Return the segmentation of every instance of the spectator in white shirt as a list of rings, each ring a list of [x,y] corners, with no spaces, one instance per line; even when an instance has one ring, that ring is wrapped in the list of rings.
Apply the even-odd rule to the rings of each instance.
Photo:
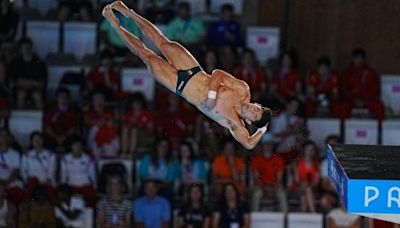
[[[19,205],[23,199],[23,189],[22,191],[23,186],[22,182],[18,179],[19,175],[20,163],[20,154],[10,147],[10,138],[11,140],[10,134],[8,130],[4,128],[0,128],[0,181],[6,182],[6,190],[11,200],[15,205]]]
[[[302,123],[300,117],[296,114],[298,110],[299,106],[299,101],[295,98],[288,98],[285,105],[285,110],[279,113],[277,117],[276,116],[271,124],[271,132],[273,135],[274,140],[276,140],[277,144],[276,152],[280,153],[288,153],[295,147],[296,143],[296,133],[301,129]]]
[[[43,187],[46,191],[50,201],[52,201],[54,197],[55,176],[56,166],[56,158],[54,154],[50,151],[44,148],[43,143],[43,138],[42,133],[36,131],[31,134],[31,149],[22,157],[21,174],[26,186],[26,193],[29,200],[33,197],[33,190],[39,186]]]
[[[96,192],[95,188],[96,184],[96,176],[95,165],[91,157],[83,151],[83,143],[82,139],[78,137],[74,137],[71,141],[71,152],[64,156],[61,163],[61,182],[66,184],[71,187],[73,194],[82,194],[89,206],[94,206],[96,201]]]

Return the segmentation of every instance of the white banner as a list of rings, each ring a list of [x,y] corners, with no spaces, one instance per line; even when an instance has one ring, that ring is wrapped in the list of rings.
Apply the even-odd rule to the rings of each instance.
[[[279,53],[280,33],[279,28],[273,27],[248,27],[247,32],[247,46],[255,51],[258,60],[261,64],[265,64],[269,59],[277,57]]]
[[[144,94],[146,98],[147,99],[151,101],[154,99],[155,85],[155,81],[153,77],[147,68],[126,68],[121,71],[121,86],[123,91],[126,92],[140,92]]]

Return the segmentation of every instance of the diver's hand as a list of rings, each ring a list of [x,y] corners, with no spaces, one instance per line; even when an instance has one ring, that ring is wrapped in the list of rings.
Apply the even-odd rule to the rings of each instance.
[[[204,110],[209,112],[210,111],[215,107],[216,103],[216,99],[213,99],[207,98],[206,102],[201,104],[202,109],[204,109]]]

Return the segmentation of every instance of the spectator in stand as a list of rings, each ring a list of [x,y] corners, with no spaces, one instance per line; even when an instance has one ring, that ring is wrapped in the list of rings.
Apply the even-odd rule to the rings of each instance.
[[[101,65],[97,66],[90,70],[87,77],[87,84],[89,91],[93,93],[94,89],[101,90],[104,94],[108,100],[114,100],[118,98],[119,88],[119,74],[113,65],[113,54],[109,51],[106,50],[101,52],[100,56],[101,60]]]
[[[78,21],[85,22],[91,22],[93,21],[93,17],[92,13],[93,11],[93,7],[91,3],[87,1],[80,1],[78,8],[78,11],[75,17]]]
[[[188,186],[185,200],[184,204],[180,208],[178,214],[178,226],[176,227],[183,228],[187,227],[198,228],[206,228],[211,227],[210,225],[211,217],[211,213],[207,206],[205,206],[204,199],[203,190],[202,186],[196,184]]]
[[[220,13],[220,19],[212,24],[208,31],[208,40],[211,47],[218,48],[225,45],[228,45],[236,49],[243,45],[242,38],[241,30],[241,26],[238,22],[234,20],[234,5],[227,3],[221,6]]]
[[[35,53],[33,49],[33,43],[28,37],[19,41],[20,55],[15,58],[11,63],[9,68],[10,70],[10,75],[14,82],[15,87],[16,91],[16,98],[17,108],[28,108],[29,106],[27,100],[33,99],[33,107],[37,109],[43,109],[43,98],[47,76],[47,69],[45,63],[41,61]]]
[[[242,80],[246,82],[249,86],[252,94],[252,100],[259,101],[261,96],[267,93],[268,76],[263,68],[259,66],[254,51],[250,49],[247,49],[243,51],[241,59],[243,63],[235,70],[234,74],[237,78]]]
[[[362,224],[362,219],[359,215],[346,213],[340,200],[339,202],[339,206],[335,209],[332,210],[327,216],[327,227],[330,228],[338,228],[336,227],[345,228],[359,228],[363,227]]]
[[[228,228],[234,227],[249,228],[250,226],[250,210],[247,203],[240,201],[240,195],[239,191],[233,183],[229,183],[224,185],[222,193],[220,197],[220,202],[213,216],[212,227],[217,228],[217,227]]]
[[[364,108],[369,110],[369,112],[373,114],[376,119],[381,120],[385,118],[384,106],[379,97],[380,95],[380,79],[378,75],[374,69],[369,66],[366,62],[366,54],[365,50],[361,49],[354,49],[352,55],[353,59],[351,65],[343,72],[341,90],[343,97],[346,102],[348,109],[347,114],[342,117],[350,117],[352,109],[359,108]]]
[[[24,228],[41,227],[45,228],[56,227],[56,222],[53,209],[53,206],[49,200],[45,189],[41,187],[37,187],[34,191],[34,195],[32,199],[27,201],[20,207],[20,211],[18,220],[19,224],[18,228]]]
[[[237,155],[236,154],[236,149],[235,142],[227,140],[223,146],[223,152],[214,159],[212,166],[212,173],[213,179],[212,177],[214,193],[218,195],[222,192],[222,188],[224,184],[229,183],[234,183],[236,188],[241,192],[239,193],[244,193],[244,181],[245,163],[244,159]]]
[[[203,70],[210,74],[211,74],[213,70],[220,68],[220,61],[217,52],[213,49],[208,49],[204,54],[202,60],[201,66],[203,67]]]
[[[261,152],[253,157],[251,161],[251,170],[253,175],[254,181],[254,188],[252,192],[252,211],[259,211],[260,207],[261,199],[264,197],[275,199],[278,201],[281,212],[288,212],[286,195],[282,185],[283,183],[283,175],[285,168],[284,160],[279,156],[273,152],[273,147],[272,143],[267,141],[268,142],[263,142]]]
[[[65,143],[67,138],[71,136],[77,132],[79,124],[79,119],[80,119],[78,111],[70,104],[70,93],[68,89],[64,88],[59,88],[56,93],[57,100],[55,104],[46,109],[44,116],[44,126],[45,132],[54,142],[56,147],[63,147]]]
[[[199,53],[198,49],[202,44],[204,42],[206,33],[204,24],[201,19],[191,16],[191,5],[187,2],[179,2],[177,8],[177,16],[173,20],[168,23],[165,34],[169,39],[178,41],[187,47],[195,56]]]
[[[295,56],[293,52],[285,52],[281,59],[281,66],[279,70],[275,73],[272,81],[272,85],[271,92],[283,102],[289,97],[297,97],[301,98],[301,91],[302,87],[301,78],[299,74],[295,68],[296,67],[295,60]]]
[[[84,114],[84,123],[85,127],[84,130],[85,134],[88,134],[94,126],[100,125],[104,123],[106,119],[114,119],[115,117],[115,112],[113,108],[106,106],[104,94],[100,91],[98,90],[94,90],[92,96],[92,103],[90,107]],[[89,144],[90,146],[94,139],[94,136],[89,135]]]
[[[71,188],[66,185],[61,185],[56,188],[54,211],[57,224],[57,227],[82,227],[83,225],[81,219],[78,218],[82,213],[84,209],[84,200],[79,196],[72,196],[72,192]]]
[[[221,65],[221,69],[229,73],[233,73],[236,67],[237,55],[237,53],[235,49],[228,45],[223,45],[225,46],[221,46],[218,50],[218,55],[220,58]]]
[[[16,210],[15,206],[6,196],[6,183],[0,181],[0,227],[5,228],[9,227],[10,228],[16,227],[15,226],[15,216]]]
[[[311,141],[307,141],[303,146],[303,157],[297,162],[296,166],[295,175],[296,181],[300,186],[300,205],[302,212],[309,212],[313,213],[316,212],[315,202],[315,197],[317,189],[319,182],[319,166],[317,158],[317,149],[315,143]]]
[[[302,122],[301,118],[297,115],[297,111],[299,106],[299,102],[295,97],[290,97],[286,99],[285,109],[279,113],[274,119],[271,125],[271,131],[273,138],[277,143],[277,152],[283,157],[285,161],[292,159],[297,155],[293,149],[296,145],[296,137],[298,133],[302,127]]]
[[[174,1],[172,0],[150,0],[149,2],[150,6],[146,9],[145,16],[147,19],[154,23],[167,24],[174,16],[174,8],[173,10],[174,5]]]
[[[8,77],[6,63],[5,59],[4,59],[0,57],[0,127],[4,127],[5,123],[5,120],[9,117],[11,108],[10,105],[10,101],[11,95],[9,79]]]
[[[89,206],[95,206],[96,196],[96,192],[95,188],[96,184],[96,176],[95,165],[91,157],[83,151],[83,141],[79,137],[75,137],[71,139],[71,152],[67,154],[62,158],[61,163],[61,182],[69,186],[74,194],[82,194]]]
[[[133,207],[133,211],[135,226],[136,227],[169,228],[171,219],[171,206],[169,202],[165,199],[157,194],[158,188],[156,181],[152,180],[147,180],[144,184],[145,196],[139,198],[134,202]]]
[[[205,161],[200,159],[196,158],[193,147],[189,142],[182,142],[179,151],[177,169],[180,184],[181,184],[179,192],[183,193],[185,189],[189,186],[195,184],[206,184],[207,182],[208,171],[206,167]]]
[[[123,194],[123,187],[124,185],[120,176],[116,175],[109,177],[107,183],[107,197],[101,200],[97,204],[97,223],[100,228],[112,228],[110,227],[126,228],[131,227],[132,209],[131,211],[132,206],[130,201],[124,198]]]
[[[50,15],[48,16],[52,19],[55,19],[59,21],[60,22],[64,22],[69,21],[73,14],[73,9],[71,9],[71,7],[66,0],[62,0],[64,1],[59,1],[59,2],[56,15]]]
[[[0,0],[0,46],[5,43],[13,43],[17,29],[17,28],[19,21],[19,17],[18,15],[13,8],[10,0]]]
[[[306,117],[310,118],[312,117],[316,117],[320,109],[325,109],[325,112],[330,113],[334,117],[339,117],[338,112],[341,108],[339,98],[339,78],[336,72],[331,69],[331,60],[327,57],[324,56],[319,58],[317,62],[318,70],[313,70],[308,73],[306,88],[307,93],[306,104]]]
[[[54,193],[56,169],[56,158],[54,154],[50,151],[44,148],[43,142],[43,138],[42,133],[36,131],[31,134],[31,149],[24,154],[22,158],[21,175],[25,183],[27,199],[32,199],[33,195],[33,191],[39,186],[43,187],[45,189],[50,201],[54,201]]]
[[[10,144],[11,140],[11,136],[8,130],[4,128],[0,128],[0,181],[5,182],[7,187],[6,188],[7,193],[11,200],[15,205],[19,205],[23,199],[23,189],[22,191],[23,186],[22,182],[18,179],[20,166],[21,161],[20,154],[12,148],[11,148]]]
[[[177,168],[177,162],[171,159],[171,153],[170,142],[166,139],[160,139],[157,143],[154,151],[149,155],[145,155],[141,160],[139,168],[139,175],[142,180],[149,179],[153,179],[159,181],[159,185],[160,194],[169,199],[172,199],[173,191],[171,190],[172,184],[176,181],[178,177]]]
[[[122,57],[126,56],[129,51],[126,45],[112,26],[108,21],[109,20],[104,19],[100,25],[100,39],[105,46],[105,49],[111,51],[115,56]],[[116,16],[119,20],[122,27],[137,37],[141,37],[141,32],[139,28],[134,21],[124,16],[118,12],[114,12]]]
[[[130,98],[128,103],[128,107],[122,118],[123,119],[122,134],[122,153],[125,155],[132,155],[138,152],[142,152],[147,151],[154,145],[155,141],[155,119],[153,113],[147,109],[147,105],[146,100],[143,94],[139,93],[134,93]]]

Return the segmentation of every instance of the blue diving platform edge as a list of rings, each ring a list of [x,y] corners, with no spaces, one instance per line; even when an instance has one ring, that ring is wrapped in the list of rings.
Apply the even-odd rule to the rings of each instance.
[[[328,169],[328,175],[331,182],[343,203],[344,206],[348,213],[365,214],[400,214],[400,147],[390,146],[352,145],[328,145],[327,153]]]

